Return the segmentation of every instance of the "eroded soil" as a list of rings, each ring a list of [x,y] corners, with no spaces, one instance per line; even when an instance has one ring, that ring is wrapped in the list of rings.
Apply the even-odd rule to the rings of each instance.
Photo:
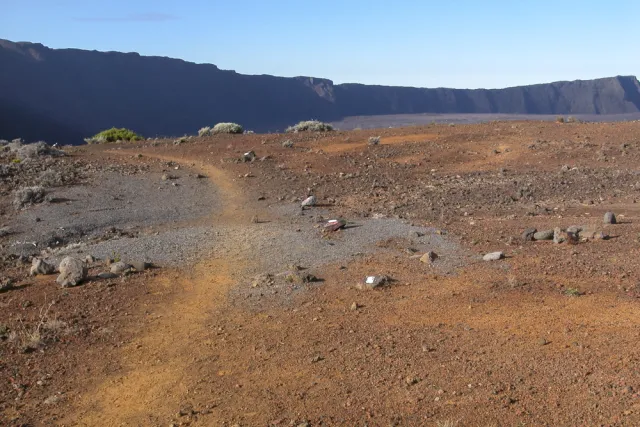
[[[53,276],[25,278],[29,266],[7,257],[3,274],[14,278],[19,286],[0,295],[2,318],[0,409],[6,425],[169,426],[408,425],[458,426],[581,425],[640,425],[640,374],[637,367],[640,318],[639,253],[640,123],[597,123],[495,122],[482,124],[339,132],[323,135],[255,135],[197,138],[176,146],[172,141],[145,142],[127,146],[95,146],[69,150],[74,163],[110,165],[161,185],[158,175],[180,168],[186,174],[173,181],[188,194],[206,178],[216,193],[209,212],[196,219],[139,229],[134,239],[200,227],[212,243],[194,260],[112,280],[91,280],[77,288],[59,289]],[[524,241],[520,236],[527,227],[543,230],[575,225],[609,235],[609,239],[587,239],[574,245]],[[394,280],[380,289],[361,291],[354,286],[367,275],[386,275]],[[324,236],[320,227],[328,219],[341,217],[351,224],[344,230]],[[281,280],[293,263],[321,281]],[[21,224],[30,211],[13,211],[7,203],[1,225]],[[41,344],[25,353],[23,338],[36,329],[41,333]],[[321,205],[304,211],[296,207],[311,192]],[[482,254],[502,250],[507,258],[494,262],[482,262]],[[418,259],[428,249],[440,255],[432,265]],[[602,224],[606,211],[616,212],[618,225]],[[253,163],[236,161],[250,149],[259,156]],[[98,247],[84,241],[77,256]],[[380,145],[368,146],[369,136],[382,136]],[[21,236],[3,236],[3,249]],[[273,280],[254,280],[260,273],[273,276]],[[90,167],[83,180],[95,175]],[[293,148],[281,146],[289,138]]]

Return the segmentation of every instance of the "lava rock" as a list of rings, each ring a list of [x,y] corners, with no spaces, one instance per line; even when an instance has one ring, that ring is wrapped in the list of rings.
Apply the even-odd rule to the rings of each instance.
[[[554,230],[553,242],[556,244],[560,244],[564,242],[566,239],[564,233],[561,228],[557,227]]]
[[[533,241],[535,233],[537,233],[537,229],[535,228],[528,228],[523,232],[522,237],[525,242],[529,241]]]
[[[39,258],[34,258],[32,261],[32,265],[29,273],[31,276],[42,275],[49,275],[55,273],[55,267],[49,264],[45,261]]]
[[[59,284],[63,287],[71,287],[79,285],[87,276],[87,270],[82,261],[71,257],[66,257],[61,262],[58,268],[60,273],[56,281]]]
[[[356,286],[358,289],[363,290],[374,289],[385,285],[389,282],[389,278],[386,276],[367,276],[363,281],[359,282]]]
[[[554,234],[554,230],[547,230],[543,231],[537,232],[533,236],[535,240],[540,241],[553,240]]]
[[[604,224],[617,224],[617,220],[615,214],[612,212],[606,212],[604,216]]]
[[[424,263],[433,263],[438,257],[438,256],[435,252],[431,251],[429,252],[424,254],[420,259],[421,262]]]
[[[120,261],[111,265],[110,269],[111,273],[116,274],[122,274],[129,270],[133,268],[133,266],[129,264]]]
[[[489,253],[483,256],[483,260],[486,261],[495,261],[500,260],[504,258],[504,253],[502,252],[492,252],[494,253]]]
[[[301,206],[302,208],[315,206],[317,202],[316,197],[312,195],[308,197],[301,203]]]

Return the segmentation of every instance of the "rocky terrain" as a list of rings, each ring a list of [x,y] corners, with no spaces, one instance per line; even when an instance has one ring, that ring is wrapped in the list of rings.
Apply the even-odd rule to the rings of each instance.
[[[0,281],[0,423],[12,426],[157,426],[313,426],[346,425],[450,426],[579,425],[632,426],[640,424],[640,379],[636,367],[640,288],[639,170],[640,123],[567,123],[495,121],[491,123],[317,133],[235,135],[71,147],[0,143],[0,236],[2,271]]]
[[[142,56],[136,53],[102,52],[73,49],[52,49],[38,43],[16,42],[0,39],[0,138],[23,138],[29,142],[44,139],[50,142],[81,144],[83,140],[116,123],[148,137],[192,134],[202,127],[231,120],[257,132],[281,131],[293,123],[311,118],[339,122],[346,117],[386,115],[448,114],[610,115],[640,113],[640,84],[634,76],[619,76],[585,81],[557,82],[499,89],[464,89],[397,87],[355,84],[334,84],[331,80],[312,77],[285,78],[267,75],[244,75],[209,64],[197,64],[171,58]]]

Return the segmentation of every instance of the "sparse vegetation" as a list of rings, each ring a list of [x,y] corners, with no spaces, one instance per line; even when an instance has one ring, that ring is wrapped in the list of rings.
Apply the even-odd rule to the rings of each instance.
[[[565,118],[563,116],[559,116],[556,118],[556,122],[559,123],[565,123]]]
[[[381,137],[379,136],[375,136],[377,137],[369,137],[368,142],[369,145],[377,145],[380,143]]]
[[[238,124],[234,123],[217,123],[210,132],[213,134],[242,134],[244,131],[242,126]]]
[[[198,136],[202,137],[211,135],[211,128],[208,126],[201,128],[198,132]]]
[[[563,292],[565,295],[575,297],[581,296],[582,294],[579,289],[575,288],[568,288],[563,291]]]
[[[286,148],[293,148],[294,144],[293,141],[289,140],[285,140],[282,144],[283,147]]]
[[[123,128],[117,128],[113,127],[113,128],[103,131],[97,134],[90,138],[84,139],[88,144],[92,144],[113,143],[123,141],[139,141],[144,139],[142,136],[137,134],[131,130]]]
[[[574,123],[579,122],[574,116],[570,116],[566,119],[566,123]]]
[[[24,187],[19,189],[15,191],[13,205],[18,210],[30,205],[44,202],[46,192],[43,186],[34,186],[32,187]]]
[[[310,132],[327,132],[335,130],[332,125],[315,120],[310,120],[308,121],[302,121],[297,124],[293,126],[288,127],[285,132],[287,133]]]

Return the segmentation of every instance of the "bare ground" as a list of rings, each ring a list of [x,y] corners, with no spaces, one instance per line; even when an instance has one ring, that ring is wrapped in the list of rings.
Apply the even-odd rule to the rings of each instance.
[[[112,163],[124,169],[139,162],[152,168],[140,176],[155,183],[169,160],[193,176],[199,172],[211,181],[211,209],[198,216],[199,185],[198,178],[183,181],[180,215],[195,212],[187,221],[157,221],[152,232],[94,243],[83,240],[82,255],[114,242],[132,250],[131,257],[158,256],[140,241],[178,242],[186,254],[197,241],[208,241],[194,259],[118,279],[92,280],[78,288],[62,289],[53,284],[53,277],[24,278],[25,267],[8,265],[5,274],[15,277],[20,286],[0,295],[6,332],[2,344],[0,407],[7,425],[345,425],[550,425],[638,425],[640,378],[636,369],[638,325],[638,252],[639,123],[566,124],[521,122],[484,124],[343,132],[324,135],[257,135],[198,139],[182,145],[142,143],[113,151],[113,147],[91,147],[72,153],[80,161]],[[528,227],[543,229],[576,225],[607,233],[611,239],[583,241],[576,245],[523,241],[519,235]],[[391,276],[391,284],[375,291],[358,291],[356,283],[371,273]],[[310,283],[282,280],[279,274],[291,270],[293,263],[322,280]],[[326,236],[318,228],[326,219],[346,217],[353,227]],[[323,205],[303,212],[293,206],[312,191]],[[35,351],[24,352],[21,340],[40,329],[42,342]],[[507,259],[493,263],[479,261],[482,253],[503,250]],[[3,221],[13,228],[31,208],[17,215],[6,209]],[[236,163],[243,152],[253,149],[263,161]],[[610,209],[618,215],[619,225],[603,225],[601,216]],[[440,255],[433,266],[416,258],[429,249]],[[381,145],[367,146],[367,137],[381,135]],[[272,274],[274,281],[253,281],[258,273]],[[165,191],[148,195],[168,204]],[[293,139],[294,148],[282,148],[284,139]]]

